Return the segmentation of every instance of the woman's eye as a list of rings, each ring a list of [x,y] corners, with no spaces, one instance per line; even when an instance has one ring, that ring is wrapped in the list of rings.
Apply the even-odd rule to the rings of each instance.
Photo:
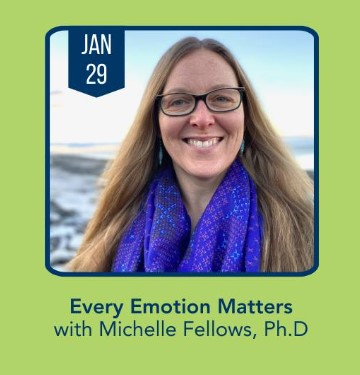
[[[184,96],[176,96],[172,98],[169,98],[168,105],[168,107],[181,107],[188,106],[191,101],[192,98],[191,98]]]
[[[228,102],[232,100],[228,97],[222,96],[218,96],[216,97],[212,100],[219,102]]]
[[[172,106],[180,106],[186,104],[186,101],[182,99],[176,99],[178,100],[174,100],[169,104]]]

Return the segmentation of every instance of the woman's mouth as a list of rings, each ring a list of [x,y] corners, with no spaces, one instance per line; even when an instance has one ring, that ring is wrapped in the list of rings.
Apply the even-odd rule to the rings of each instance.
[[[184,141],[185,142],[190,145],[194,146],[198,148],[208,148],[215,145],[219,143],[223,138],[219,137],[215,137],[204,140],[202,140],[194,138],[185,138]]]

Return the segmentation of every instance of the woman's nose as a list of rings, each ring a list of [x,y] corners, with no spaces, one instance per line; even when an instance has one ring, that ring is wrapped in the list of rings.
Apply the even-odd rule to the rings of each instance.
[[[203,100],[199,100],[193,112],[191,113],[190,118],[190,124],[193,126],[201,127],[205,127],[210,126],[214,124],[214,118],[213,114],[207,107],[204,101]]]

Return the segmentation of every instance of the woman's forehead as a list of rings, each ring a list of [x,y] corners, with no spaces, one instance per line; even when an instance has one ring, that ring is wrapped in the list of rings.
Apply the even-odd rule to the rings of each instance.
[[[173,68],[168,78],[164,89],[164,93],[173,92],[179,89],[184,90],[209,90],[215,88],[230,86],[237,86],[238,82],[234,70],[224,58],[218,54],[212,51],[204,49],[200,49],[195,51],[181,59]]]

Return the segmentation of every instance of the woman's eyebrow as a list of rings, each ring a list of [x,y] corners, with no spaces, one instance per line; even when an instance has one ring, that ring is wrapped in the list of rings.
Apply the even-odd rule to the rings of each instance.
[[[232,87],[238,87],[233,85],[224,83],[222,84],[218,84],[210,86],[207,91],[203,92],[196,93],[192,92],[193,91],[188,88],[182,87],[175,87],[170,89],[163,92],[163,95],[174,93],[188,93],[200,95],[217,89]]]
[[[163,95],[167,94],[176,93],[190,93],[190,90],[186,88],[182,87],[176,87],[172,88],[163,92]]]

